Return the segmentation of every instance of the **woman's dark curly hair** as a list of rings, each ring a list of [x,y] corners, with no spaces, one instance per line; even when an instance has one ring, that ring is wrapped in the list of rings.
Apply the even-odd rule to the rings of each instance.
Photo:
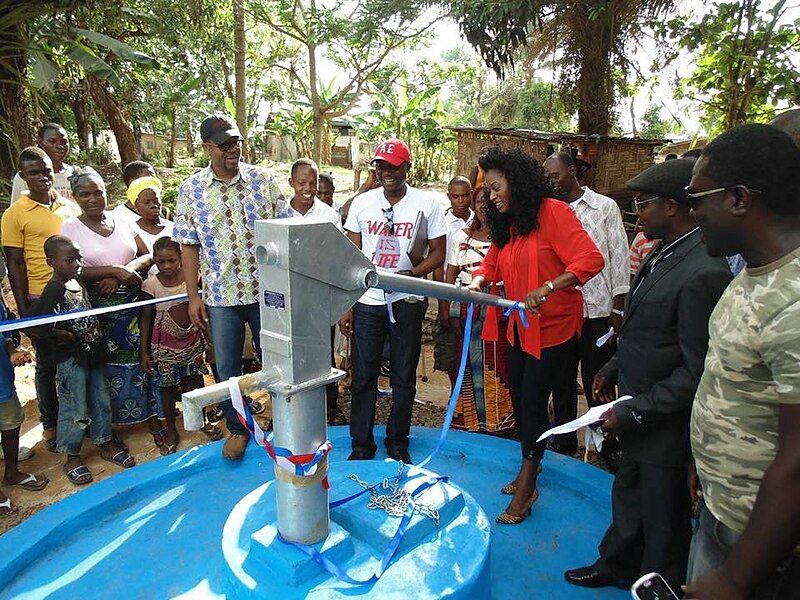
[[[524,235],[538,229],[538,214],[543,197],[552,196],[552,190],[540,164],[531,156],[522,150],[515,148],[492,147],[479,157],[478,163],[485,174],[491,169],[500,171],[508,181],[510,189],[510,209],[506,214],[501,213],[491,200],[485,203],[486,208],[485,219],[489,229],[491,239],[500,248],[504,247],[510,239],[512,226],[515,235]],[[485,193],[489,195],[488,187]]]

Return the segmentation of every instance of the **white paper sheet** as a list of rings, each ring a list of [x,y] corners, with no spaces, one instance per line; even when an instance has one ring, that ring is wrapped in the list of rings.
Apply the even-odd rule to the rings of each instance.
[[[537,442],[541,441],[553,435],[568,433],[575,431],[582,427],[591,425],[600,421],[602,415],[618,402],[633,398],[629,395],[621,397],[614,401],[591,408],[582,416],[570,422],[552,428],[542,434],[537,440]]]

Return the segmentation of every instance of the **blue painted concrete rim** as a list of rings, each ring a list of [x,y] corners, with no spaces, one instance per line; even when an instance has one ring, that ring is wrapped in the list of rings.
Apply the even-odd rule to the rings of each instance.
[[[165,489],[193,476],[198,476],[198,471],[235,475],[238,469],[253,480],[252,488],[274,478],[271,462],[265,451],[254,444],[248,446],[244,460],[236,464],[221,458],[221,441],[189,449],[174,455],[157,459],[122,472],[90,486],[43,510],[0,537],[0,552],[7,560],[0,570],[0,590],[25,573],[24,577],[35,576],[31,569],[37,558],[53,551],[63,538],[73,535],[92,512],[99,509],[109,513],[124,509],[137,501],[128,499],[147,491]],[[454,430],[450,432],[441,452],[427,467],[440,474],[487,467],[497,476],[516,471],[520,458],[519,443],[506,439]],[[574,459],[547,452],[545,458],[543,480],[548,478],[561,488],[567,488],[572,494],[589,500],[588,504],[599,506],[601,514],[607,510],[611,477],[608,473]],[[492,527],[493,544],[520,543],[520,535],[541,536],[548,524],[534,520],[529,524],[513,528]],[[335,447],[331,455],[331,469],[336,470],[349,453],[350,441],[348,427],[331,428],[328,434]],[[439,431],[427,428],[412,428],[411,451],[413,458],[421,459],[433,445]],[[592,542],[600,541],[598,527],[607,525],[602,516],[581,525],[582,536],[589,535]],[[489,518],[493,518],[498,502],[505,502],[493,482],[491,490],[484,486],[483,499],[475,498],[483,505],[487,493],[491,494]],[[529,548],[542,548],[547,540],[534,538],[527,542]],[[331,499],[338,499],[337,489],[331,489]],[[613,597],[601,594],[581,597]],[[581,555],[589,557],[585,549]],[[380,452],[376,458],[384,458]],[[457,475],[454,481],[461,483]]]

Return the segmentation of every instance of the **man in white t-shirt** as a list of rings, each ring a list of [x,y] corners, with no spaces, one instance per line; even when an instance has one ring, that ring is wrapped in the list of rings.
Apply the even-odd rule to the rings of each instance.
[[[64,162],[70,150],[67,133],[64,127],[56,123],[46,123],[39,128],[38,135],[38,146],[50,157],[53,167],[53,183],[52,187],[61,197],[70,200],[74,197],[68,179],[74,168]],[[13,179],[10,203],[14,203],[23,195],[28,193],[27,185],[17,171]]]
[[[422,325],[425,309],[423,298],[408,294],[388,293],[372,288],[366,293],[340,321],[341,332],[352,339],[353,380],[350,430],[352,441],[350,460],[368,460],[374,457],[376,449],[373,433],[378,377],[383,346],[388,334],[391,348],[391,382],[393,393],[393,403],[386,430],[385,446],[390,457],[411,464],[407,441],[416,389],[416,368],[420,357]],[[441,265],[444,260],[447,228],[439,203],[431,194],[409,186],[406,181],[411,162],[410,150],[404,142],[393,138],[379,145],[372,161],[380,187],[361,194],[353,200],[345,225],[346,234],[379,269],[414,277],[423,277]],[[420,211],[424,214],[427,224],[428,256],[414,267],[407,253],[414,225]]]

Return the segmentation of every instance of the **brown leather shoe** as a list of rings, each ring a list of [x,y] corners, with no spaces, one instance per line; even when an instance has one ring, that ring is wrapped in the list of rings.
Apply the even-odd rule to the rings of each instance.
[[[231,460],[240,460],[244,453],[250,436],[246,434],[233,434],[225,442],[222,453],[224,458]]]

